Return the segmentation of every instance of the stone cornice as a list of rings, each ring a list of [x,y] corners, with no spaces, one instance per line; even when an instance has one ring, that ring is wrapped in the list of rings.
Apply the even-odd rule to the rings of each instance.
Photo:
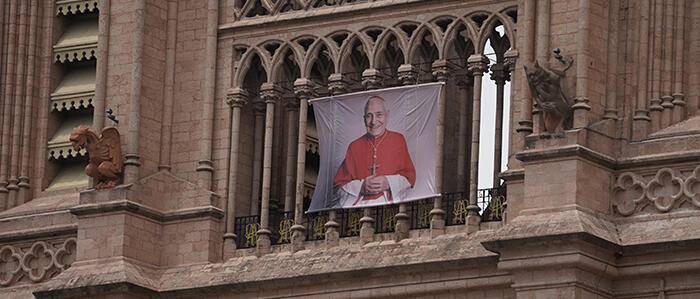
[[[424,2],[429,2],[426,0],[394,0],[390,1],[377,1],[353,4],[351,5],[316,8],[309,10],[292,11],[281,14],[248,18],[230,23],[222,24],[218,27],[220,31],[226,31],[237,28],[258,26],[263,24],[274,23],[289,21],[293,21],[297,22],[301,20],[317,17],[332,15],[336,16],[340,14],[357,13],[387,7],[401,5]]]
[[[121,200],[102,203],[90,204],[84,204],[76,206],[70,209],[71,213],[77,216],[86,216],[105,213],[118,212],[129,212],[143,216],[161,222],[166,222],[186,219],[206,217],[223,218],[224,212],[220,209],[213,206],[208,206],[163,212],[157,210],[129,200]]]
[[[517,159],[524,162],[534,162],[540,160],[577,156],[588,160],[609,168],[615,170],[644,166],[665,165],[673,163],[680,163],[696,161],[700,160],[700,150],[679,152],[675,152],[664,154],[649,155],[627,158],[616,159],[612,157],[598,152],[581,145],[570,145],[568,146],[558,147],[534,150],[527,150],[516,154]]]
[[[566,146],[542,149],[534,150],[527,150],[516,154],[517,159],[524,162],[532,162],[540,160],[577,156],[588,160],[612,169],[616,168],[616,160],[612,157],[603,154],[590,149],[584,146],[575,144]]]
[[[57,225],[48,227],[34,228],[23,230],[12,231],[0,233],[0,243],[5,243],[26,240],[32,240],[50,237],[69,235],[76,235],[78,229],[77,224],[68,224],[64,225]]]

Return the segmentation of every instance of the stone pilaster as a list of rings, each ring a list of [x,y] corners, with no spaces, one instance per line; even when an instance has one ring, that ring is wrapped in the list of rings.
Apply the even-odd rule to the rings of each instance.
[[[302,77],[294,82],[294,91],[298,101],[298,107],[299,111],[298,122],[297,151],[296,180],[294,208],[294,224],[292,227],[292,251],[295,252],[304,248],[305,232],[305,228],[303,224],[303,195],[306,151],[306,133],[308,106],[308,100],[315,95],[312,81]]]
[[[335,210],[331,210],[329,213],[329,220],[325,225],[326,229],[325,238],[325,243],[327,248],[338,246],[340,237],[339,230],[340,225],[337,221],[337,215]],[[348,91],[347,84],[341,74],[330,74],[328,81],[328,89],[332,95],[338,95],[344,93]]]
[[[478,213],[480,209],[477,205],[478,185],[478,171],[479,149],[480,119],[480,111],[481,89],[483,73],[488,71],[488,58],[481,54],[475,54],[468,57],[468,70],[474,78],[472,118],[471,150],[470,169],[469,200],[469,204],[467,208],[468,214],[466,224],[469,234],[478,231],[479,227],[480,217]]]
[[[443,192],[444,145],[445,109],[446,109],[445,86],[443,86],[438,107],[437,144],[437,155],[435,171],[435,181],[438,193]],[[430,233],[432,237],[444,234],[445,230],[445,212],[442,208],[442,197],[435,197],[433,208],[430,212]],[[432,67],[433,71],[432,75],[436,80],[445,84],[451,74],[446,60],[438,60],[433,63]]]
[[[228,91],[226,97],[226,103],[230,108],[231,112],[230,123],[231,132],[230,139],[229,181],[226,208],[226,225],[224,237],[224,248],[223,257],[225,261],[233,256],[233,252],[236,248],[237,236],[235,232],[236,200],[237,196],[238,174],[239,147],[240,131],[240,125],[241,109],[248,101],[248,93],[244,90],[240,88],[235,88]]]
[[[263,150],[263,171],[261,199],[260,228],[258,231],[257,251],[257,255],[260,256],[270,252],[271,248],[271,241],[270,237],[271,233],[269,226],[270,189],[272,169],[272,150],[275,109],[276,104],[281,100],[281,93],[278,87],[271,83],[265,83],[261,86],[260,97],[266,104],[265,127],[265,134]]]
[[[410,229],[409,216],[407,212],[408,207],[406,203],[401,203],[399,206],[399,211],[394,217],[396,220],[394,239],[397,242],[402,240],[408,238]],[[411,85],[416,84],[417,80],[417,72],[414,66],[410,64],[404,64],[398,67],[398,78],[400,82],[404,85]]]

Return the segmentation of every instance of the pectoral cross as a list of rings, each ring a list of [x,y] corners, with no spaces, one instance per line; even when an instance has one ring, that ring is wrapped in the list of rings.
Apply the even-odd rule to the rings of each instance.
[[[372,176],[375,176],[376,174],[376,169],[380,167],[381,166],[380,164],[376,164],[377,155],[376,154],[376,148],[374,151],[373,157],[373,161],[372,166],[369,166],[368,169],[371,169],[372,173]]]

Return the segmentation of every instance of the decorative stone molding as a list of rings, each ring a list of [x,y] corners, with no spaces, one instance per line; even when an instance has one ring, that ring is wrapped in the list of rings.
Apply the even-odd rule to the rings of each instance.
[[[83,13],[91,13],[96,11],[98,7],[98,0],[57,0],[56,3],[56,15],[63,15]]]
[[[90,92],[78,93],[70,95],[55,96],[51,96],[51,107],[52,111],[59,111],[57,112],[66,111],[76,110],[83,109],[87,109],[93,106],[94,91],[88,91]]]
[[[683,192],[686,197],[690,199],[695,206],[700,208],[700,166],[696,167],[691,176],[690,176],[685,180],[683,188]]]
[[[294,11],[307,11],[325,9],[337,10],[337,7],[343,6],[348,6],[356,4],[361,4],[355,6],[362,7],[366,7],[369,1],[345,0],[299,0],[285,1],[281,0],[277,1],[273,0],[240,0],[234,2],[234,15],[237,20],[249,18],[269,16],[273,16]],[[394,1],[380,1],[374,0],[370,2],[380,2],[381,5],[391,5]],[[416,0],[402,1],[403,2],[417,2]]]
[[[97,48],[97,43],[90,43],[92,44],[79,45],[70,47],[58,48],[54,48],[54,54],[55,62],[60,63],[75,62],[80,61],[84,61],[96,58]]]
[[[29,248],[23,249],[18,246],[8,245],[0,248],[0,286],[5,287],[11,286],[20,283],[40,283],[69,268],[75,260],[76,252],[76,238],[70,238],[54,244],[44,241],[38,241],[32,244]]]
[[[612,204],[616,213],[623,216],[628,216],[639,213],[643,211],[649,211],[649,206],[653,212],[665,213],[677,208],[687,201],[691,203],[695,208],[700,208],[700,165],[698,165],[691,174],[686,177],[679,171],[671,168],[663,168],[658,170],[654,176],[646,180],[643,176],[630,172],[625,172],[619,176],[613,188],[613,199]]]

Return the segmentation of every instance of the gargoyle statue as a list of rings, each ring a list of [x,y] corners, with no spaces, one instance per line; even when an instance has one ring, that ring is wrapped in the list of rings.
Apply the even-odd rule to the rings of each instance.
[[[102,136],[98,136],[96,132],[88,127],[83,126],[79,126],[72,131],[69,139],[73,147],[77,151],[81,148],[85,148],[89,155],[89,163],[85,169],[87,175],[97,180],[95,183],[95,189],[106,189],[114,187],[118,184],[122,170],[122,166],[120,144],[120,135],[118,131],[115,127],[107,127],[102,130]]]
[[[533,63],[528,63],[524,64],[525,72],[532,95],[543,113],[543,119],[545,130],[551,134],[558,130],[563,129],[562,125],[564,121],[570,114],[571,108],[571,104],[564,93],[563,87],[565,72],[571,65],[560,71],[541,65],[537,60]]]

